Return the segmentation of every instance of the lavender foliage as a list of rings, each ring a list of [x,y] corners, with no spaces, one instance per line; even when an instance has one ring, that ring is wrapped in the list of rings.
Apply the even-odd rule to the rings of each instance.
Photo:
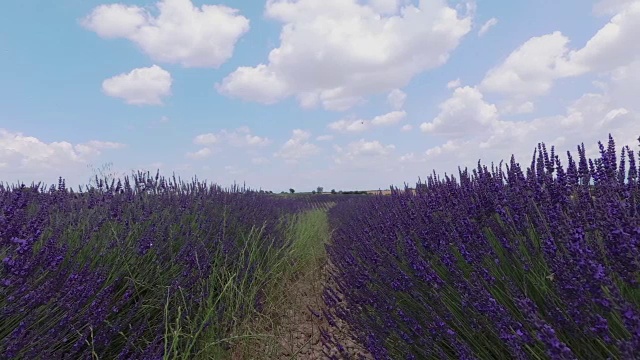
[[[285,236],[290,216],[307,206],[299,201],[280,199],[236,186],[229,189],[192,180],[191,183],[138,173],[131,183],[128,178],[110,184],[96,178],[97,187],[76,192],[66,188],[63,180],[48,189],[40,184],[0,187],[0,358],[82,359],[87,358],[132,359],[156,359],[175,354],[206,356],[206,346],[229,337],[235,325],[258,312],[259,290],[269,281],[270,267],[289,245]]]
[[[640,359],[640,189],[634,151],[625,146],[617,159],[614,140],[610,135],[607,146],[600,144],[600,158],[587,160],[584,145],[579,146],[577,161],[568,153],[566,169],[552,146],[550,154],[544,144],[539,144],[527,169],[523,170],[513,157],[504,170],[503,165],[459,170],[459,177],[434,175],[417,184],[415,191],[394,189],[391,196],[367,197],[340,203],[330,209],[330,219],[335,230],[328,251],[332,269],[332,286],[325,290],[324,300],[329,309],[325,316],[335,322],[338,318],[348,324],[355,338],[377,359],[543,359]],[[336,339],[324,337],[326,346],[338,346]]]

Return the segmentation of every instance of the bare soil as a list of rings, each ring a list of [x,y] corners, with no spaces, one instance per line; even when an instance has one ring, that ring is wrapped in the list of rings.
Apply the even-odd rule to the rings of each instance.
[[[305,276],[291,281],[290,286],[286,286],[285,302],[287,310],[283,313],[279,313],[274,322],[274,329],[269,331],[275,341],[263,342],[249,356],[246,352],[233,354],[234,360],[247,359],[302,359],[306,360],[327,359],[333,356],[338,359],[374,359],[363,347],[351,340],[348,335],[348,328],[340,319],[336,319],[337,328],[331,327],[327,321],[322,315],[322,309],[326,309],[322,296],[324,285],[328,281],[327,264],[322,264],[317,270]],[[320,331],[321,327],[325,329],[341,343],[347,351],[347,357],[340,355],[336,348],[323,348]]]

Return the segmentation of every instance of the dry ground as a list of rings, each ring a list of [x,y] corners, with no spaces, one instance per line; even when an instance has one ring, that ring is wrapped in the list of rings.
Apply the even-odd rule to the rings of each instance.
[[[262,333],[267,333],[270,340],[257,342],[249,351],[238,349],[233,356],[233,360],[256,359],[298,359],[303,360],[328,359],[327,353],[342,358],[336,349],[323,349],[320,332],[321,326],[329,331],[347,350],[349,355],[348,359],[373,359],[362,347],[350,340],[346,333],[346,325],[336,319],[339,329],[332,328],[323,317],[319,318],[308,309],[312,308],[318,314],[325,306],[322,297],[323,286],[327,280],[327,264],[321,264],[316,269],[303,277],[290,280],[283,297],[286,311],[271,317],[275,318],[272,328],[265,328]]]

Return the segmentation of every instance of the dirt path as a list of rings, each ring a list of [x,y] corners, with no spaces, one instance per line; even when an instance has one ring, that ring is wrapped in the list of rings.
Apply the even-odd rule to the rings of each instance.
[[[329,354],[341,358],[337,349],[323,349],[323,345],[321,340],[320,327],[327,329],[334,337],[338,339],[347,350],[350,359],[373,359],[366,355],[366,350],[352,341],[344,333],[347,327],[336,318],[339,329],[332,328],[321,314],[321,310],[326,307],[322,298],[322,292],[327,279],[327,265],[323,264],[321,268],[309,275],[307,279],[298,279],[291,288],[291,307],[283,318],[283,334],[289,334],[280,339],[281,349],[276,359],[327,359]]]
[[[315,360],[332,358],[337,359],[374,359],[362,347],[350,340],[346,335],[346,325],[336,318],[339,329],[331,327],[322,315],[322,309],[326,308],[322,296],[323,289],[328,277],[326,269],[328,265],[324,264],[302,277],[292,280],[285,287],[287,292],[284,297],[285,312],[279,312],[276,316],[272,315],[274,325],[273,329],[265,329],[262,333],[269,334],[271,341],[261,341],[249,351],[239,351],[234,353],[231,360],[267,359],[282,360],[286,359]],[[321,327],[328,330],[347,350],[348,357],[341,356],[337,349],[323,348],[320,331]]]

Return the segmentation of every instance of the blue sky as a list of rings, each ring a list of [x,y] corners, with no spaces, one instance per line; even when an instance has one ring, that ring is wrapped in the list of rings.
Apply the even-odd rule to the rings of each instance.
[[[94,169],[112,162],[111,172],[120,175],[142,170],[202,179],[226,185],[238,182],[262,189],[309,191],[320,185],[327,189],[374,189],[414,182],[432,173],[457,173],[457,167],[508,160],[513,153],[521,164],[527,164],[538,141],[554,146],[563,154],[583,141],[593,157],[597,152],[597,141],[612,133],[618,144],[638,149],[636,139],[640,133],[640,107],[635,97],[640,91],[640,0],[493,1],[387,0],[273,0],[257,2],[179,0],[106,2],[92,0],[18,1],[2,3],[0,19],[0,181],[7,183],[41,181],[50,184],[62,175],[72,187],[87,183]]]

